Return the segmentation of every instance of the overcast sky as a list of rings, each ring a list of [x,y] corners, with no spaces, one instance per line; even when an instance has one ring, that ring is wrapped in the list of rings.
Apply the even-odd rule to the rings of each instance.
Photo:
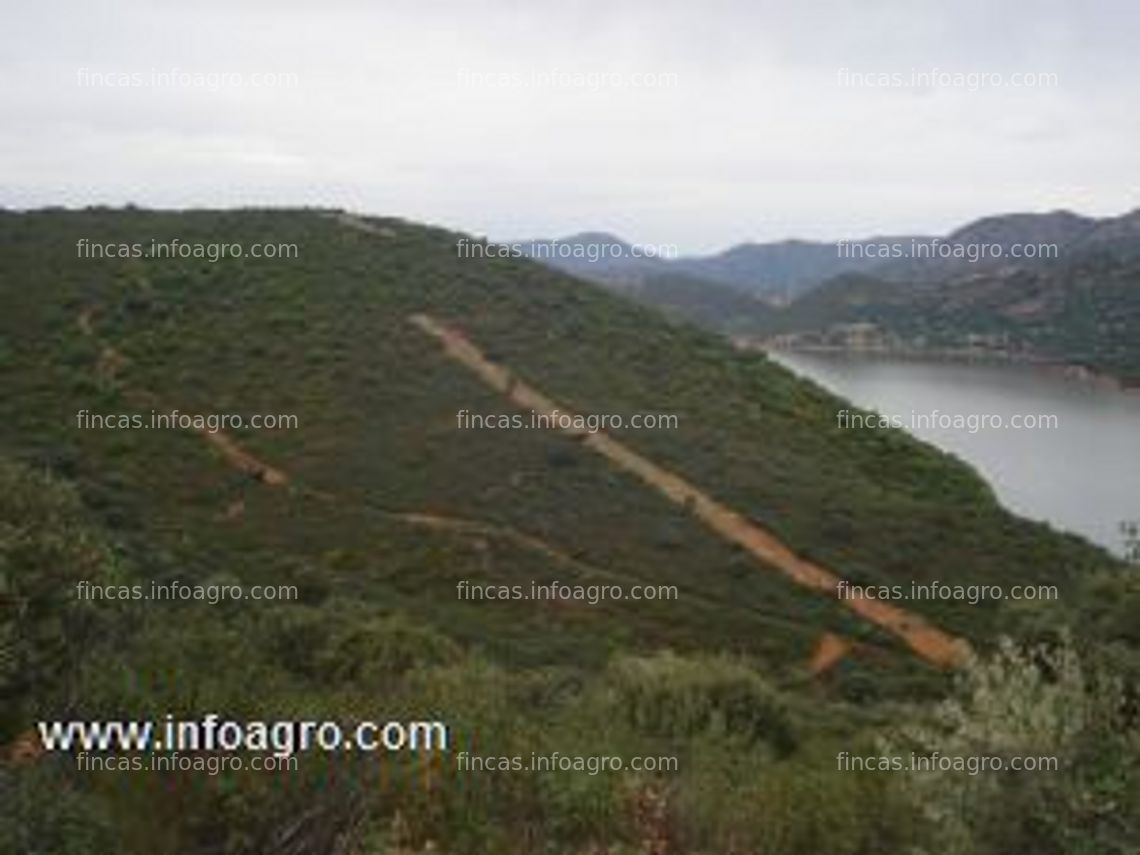
[[[501,240],[605,229],[640,243],[676,244],[684,251],[713,250],[744,240],[944,231],[982,214],[1065,207],[1100,216],[1140,207],[1140,4],[1134,0],[934,2],[768,2],[764,0],[453,2],[366,0],[181,0],[177,2],[5,0],[0,56],[0,203],[7,207],[134,203],[151,206],[330,205],[442,224]],[[880,75],[899,74],[903,85],[858,85]],[[1038,86],[1013,85],[1015,74],[1038,75]],[[279,74],[279,85],[264,85],[257,74]]]

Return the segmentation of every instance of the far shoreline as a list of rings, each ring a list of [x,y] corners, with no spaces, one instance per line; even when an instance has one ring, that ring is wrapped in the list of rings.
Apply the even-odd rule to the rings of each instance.
[[[1084,365],[1031,354],[964,348],[925,348],[878,346],[855,347],[840,345],[808,344],[792,344],[764,339],[749,339],[742,337],[732,337],[733,344],[740,350],[751,351],[884,357],[915,362],[1033,366],[1052,376],[1076,381],[1092,386],[1132,395],[1140,394],[1140,376],[1125,377]]]

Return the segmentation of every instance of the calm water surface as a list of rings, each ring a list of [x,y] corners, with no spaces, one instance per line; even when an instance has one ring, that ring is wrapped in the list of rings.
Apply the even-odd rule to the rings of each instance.
[[[772,358],[863,408],[903,418],[907,431],[968,461],[990,482],[1004,505],[1023,516],[1048,521],[1055,527],[1077,532],[1119,553],[1122,549],[1119,521],[1140,518],[1140,394],[1114,390],[1025,365],[948,363],[862,355],[776,352]],[[937,423],[912,424],[912,416],[931,415],[936,409],[940,415],[1000,415],[1007,424],[1014,415],[1056,416],[1055,426],[1031,429],[957,428]]]

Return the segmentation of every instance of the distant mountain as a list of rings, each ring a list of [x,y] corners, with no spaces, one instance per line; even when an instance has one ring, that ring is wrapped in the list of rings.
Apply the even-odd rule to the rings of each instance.
[[[1079,245],[1083,253],[1104,252],[1119,260],[1133,260],[1140,259],[1140,208],[1130,213],[1119,217],[1099,221],[1081,240]]]
[[[842,278],[792,304],[785,312],[771,314],[762,320],[770,336],[780,334],[783,344],[915,350],[959,350],[1017,356],[1079,366],[1118,377],[1131,385],[1140,385],[1140,266],[1090,257],[1053,268],[988,273],[921,287],[863,276]]]
[[[607,232],[585,232],[557,240],[533,240],[519,244],[524,255],[575,275],[610,286],[650,286],[659,276],[683,273],[689,290],[697,280],[729,288],[774,304],[785,304],[838,276],[850,273],[868,273],[890,281],[940,281],[959,275],[1018,269],[1038,269],[1064,257],[1102,252],[1117,258],[1135,258],[1140,251],[1140,210],[1120,217],[1099,219],[1061,210],[1045,213],[1015,213],[980,218],[943,236],[915,235],[876,236],[829,242],[797,240],[739,244],[716,254],[668,259],[653,255]],[[676,288],[677,278],[661,280]]]
[[[877,237],[848,243],[790,240],[772,243],[750,243],[738,245],[714,256],[679,259],[676,266],[688,274],[726,285],[747,293],[777,301],[791,299],[811,289],[827,279],[842,273],[876,268],[882,264],[881,258],[865,251],[868,245],[908,244],[913,240],[928,240],[923,238],[907,237]]]
[[[517,245],[525,256],[546,264],[556,269],[609,285],[628,285],[643,280],[646,276],[667,270],[667,262],[653,254],[655,248],[635,246],[611,234],[603,232],[583,232],[562,239],[550,240],[541,239],[522,242]]]
[[[1062,245],[1072,244],[1090,232],[1098,224],[1098,220],[1062,210],[1041,214],[1019,213],[986,217],[970,223],[947,235],[947,241],[953,243],[965,242],[994,243],[1008,246],[1014,243],[1056,243]]]
[[[711,285],[725,286],[746,295],[774,302],[784,302],[843,272],[872,269],[882,265],[881,257],[863,250],[868,244],[906,243],[930,238],[884,237],[852,242],[841,247],[838,243],[791,240],[772,243],[745,243],[713,255],[666,259],[656,255],[646,256],[651,247],[635,246],[611,234],[600,232],[586,232],[555,240],[531,240],[516,244],[526,256],[560,270],[610,286],[648,285],[658,276],[667,275],[666,284],[673,287],[679,285],[675,275],[684,275],[689,286],[700,279]]]
[[[1041,214],[1017,213],[979,218],[941,237],[898,236],[826,243],[796,240],[742,244],[715,255],[672,260],[636,258],[629,244],[609,234],[584,233],[559,241],[532,242],[530,255],[572,273],[619,289],[636,301],[725,334],[794,346],[806,346],[984,352],[1067,363],[1114,375],[1130,383],[1140,383],[1140,209],[1118,217],[1094,218],[1060,210]]]
[[[1043,214],[1017,213],[981,218],[957,229],[942,238],[925,239],[903,247],[905,255],[867,269],[884,278],[897,281],[917,280],[937,281],[960,274],[964,275],[1015,268],[1036,268],[1055,261],[1089,235],[1101,221],[1066,211],[1056,211]]]
[[[660,310],[674,317],[691,320],[703,326],[728,331],[746,332],[755,328],[766,309],[764,300],[774,297],[711,278],[687,272],[700,259],[671,261],[653,256],[646,257],[648,248],[637,247],[611,234],[603,232],[584,232],[557,240],[533,240],[514,244],[525,256],[558,270],[592,281],[622,293],[638,302]]]
[[[901,275],[908,268],[899,264],[866,274],[838,276],[783,308],[754,319],[766,338],[784,345],[983,352],[1064,363],[1110,374],[1131,385],[1140,384],[1140,215],[1140,211],[1100,221],[1063,212],[1045,215],[1018,215],[980,220],[952,234],[947,240],[957,246],[988,244],[1001,246],[1054,244],[1057,257],[929,264],[912,276]],[[737,333],[740,327],[722,323],[723,331]]]

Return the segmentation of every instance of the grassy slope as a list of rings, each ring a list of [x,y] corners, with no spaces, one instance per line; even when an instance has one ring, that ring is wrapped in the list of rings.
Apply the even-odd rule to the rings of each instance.
[[[240,567],[239,576],[260,573],[248,554],[299,555],[331,571],[360,596],[378,596],[511,657],[529,661],[594,660],[628,646],[739,649],[784,661],[804,658],[818,628],[868,634],[833,604],[799,591],[722,543],[655,494],[577,449],[571,440],[541,432],[456,431],[455,411],[500,412],[509,409],[405,322],[408,312],[427,310],[467,331],[481,346],[567,406],[586,412],[677,412],[680,430],[623,433],[630,445],[676,469],[779,534],[794,547],[855,580],[1063,580],[1105,560],[1099,551],[1002,512],[983,483],[962,465],[897,433],[841,432],[835,428],[836,401],[757,355],[736,355],[728,345],[526,261],[456,259],[451,234],[392,221],[392,239],[361,233],[315,213],[123,213],[6,215],[2,223],[7,388],[18,389],[0,435],[15,455],[60,461],[124,532],[159,538],[188,576]],[[85,305],[96,305],[95,326],[132,361],[122,376],[187,412],[298,413],[301,430],[246,434],[248,445],[307,484],[342,496],[335,506],[266,493],[216,463],[197,437],[159,431],[122,433],[74,430],[74,411],[116,412],[137,410],[113,387],[91,379],[95,346],[79,337],[74,318]],[[457,579],[569,579],[572,569],[511,545],[418,531],[368,512],[367,508],[444,513],[514,527],[626,579],[676,583],[694,599],[646,608],[588,608],[553,614],[512,606],[456,604],[453,591]],[[100,261],[75,258],[77,239],[137,241],[176,236],[185,241],[297,242],[299,261]],[[940,605],[930,613],[956,631],[983,637],[993,621],[984,609]],[[249,505],[240,525],[219,520],[226,503],[243,496]]]
[[[645,839],[634,796],[667,791],[669,832],[683,851],[849,852],[901,851],[908,827],[886,796],[886,777],[835,773],[836,751],[872,749],[862,738],[899,718],[895,702],[942,688],[942,679],[827,599],[801,591],[724,544],[656,494],[561,436],[543,432],[456,431],[455,411],[504,412],[508,407],[404,320],[411,311],[433,312],[566,406],[593,413],[677,412],[678,431],[622,432],[620,438],[781,534],[794,547],[856,579],[1053,579],[1083,608],[1066,581],[1111,560],[1087,544],[1006,515],[967,467],[902,435],[835,430],[836,400],[757,355],[739,355],[718,337],[668,322],[609,293],[526,262],[457,260],[451,234],[390,220],[388,238],[352,230],[314,212],[0,214],[0,455],[54,471],[58,480],[0,461],[0,562],[21,591],[46,593],[31,630],[64,646],[21,643],[15,671],[25,689],[0,719],[2,742],[39,717],[89,720],[221,713],[241,720],[436,716],[450,724],[457,748],[492,754],[677,755],[680,771],[661,777],[460,773],[444,758],[306,754],[296,774],[78,774],[66,755],[12,770],[0,763],[0,784],[17,794],[0,814],[0,848],[95,852],[277,852],[286,830],[295,851],[327,852],[341,832],[369,851],[428,851],[507,853],[599,851],[593,843]],[[680,602],[570,606],[457,602],[455,581],[573,581],[582,571],[496,535],[424,530],[392,517],[401,510],[450,515],[525,532],[623,580],[677,583]],[[68,558],[106,540],[104,572],[164,580],[298,584],[300,603],[120,604],[85,638],[62,638],[52,605],[70,615],[72,582],[98,571]],[[298,431],[238,432],[243,444],[293,476],[291,487],[276,490],[229,469],[199,437],[184,432],[76,430],[75,411],[134,412],[141,388],[186,413],[297,413]],[[77,239],[297,242],[298,261],[91,261],[74,256]],[[825,628],[873,642],[885,652],[846,660],[828,680],[807,682],[801,668]],[[976,639],[1018,628],[1011,615],[939,603],[930,616]],[[77,486],[83,524],[62,538],[38,508],[66,486]],[[87,308],[98,334],[130,360],[114,377],[97,372],[101,343],[80,333],[76,319]],[[1118,635],[1136,625],[1111,587],[1099,607]]]

